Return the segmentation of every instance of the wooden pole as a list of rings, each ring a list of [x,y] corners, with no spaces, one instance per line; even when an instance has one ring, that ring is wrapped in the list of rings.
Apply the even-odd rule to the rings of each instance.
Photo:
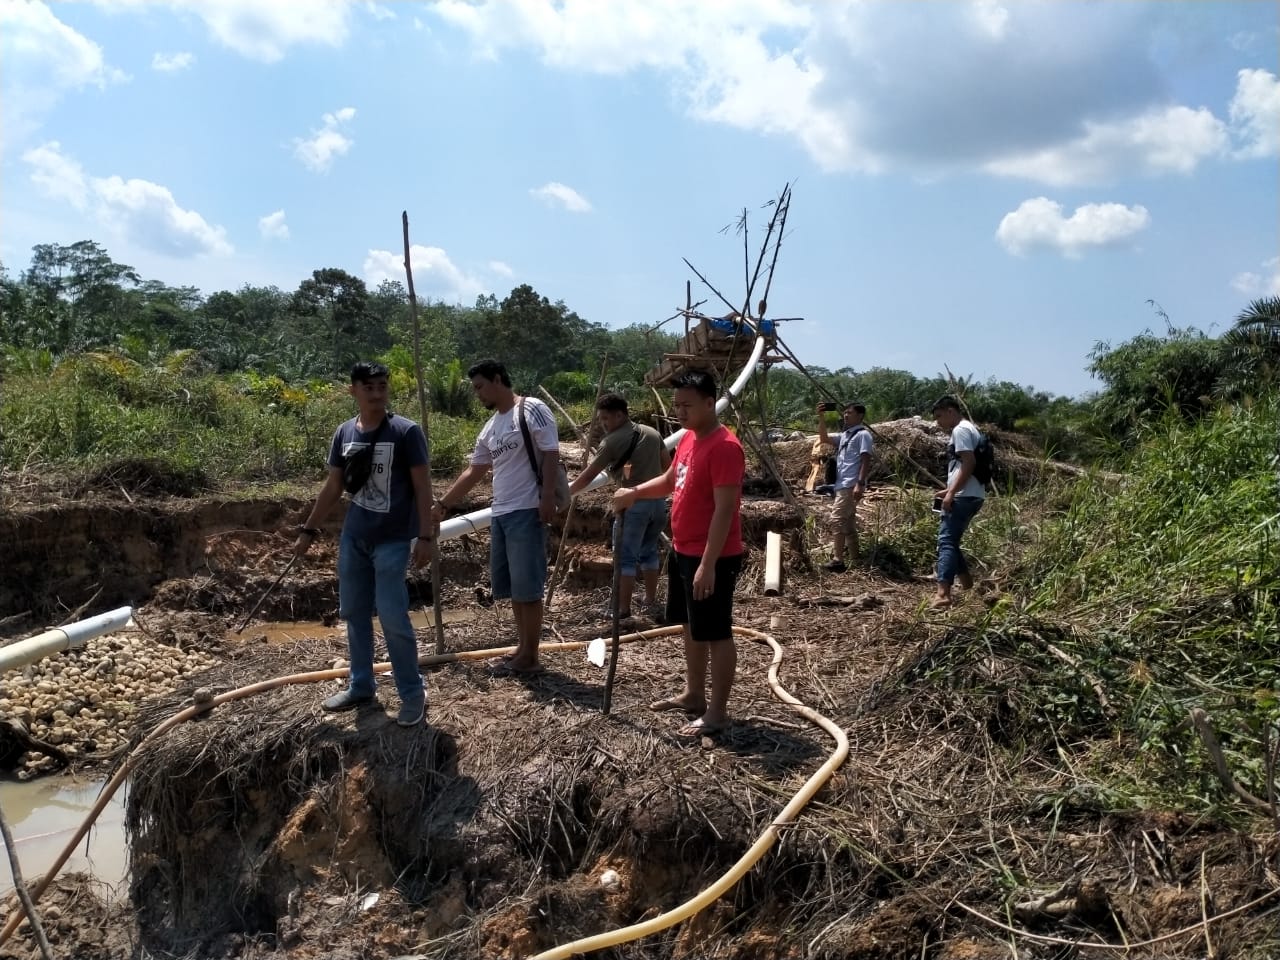
[[[52,960],[52,949],[47,939],[21,871],[13,836],[2,810],[0,810],[0,830],[8,855],[15,892],[30,924],[43,960]],[[615,650],[617,642],[617,630],[615,626]]]
[[[550,611],[557,584],[564,578],[561,574],[561,565],[564,560],[566,544],[569,537],[577,501],[575,496],[570,502],[561,531],[554,567],[556,575],[549,579],[544,604],[546,610]],[[584,452],[583,470],[591,464],[593,452],[588,443],[588,439],[579,432]],[[604,382],[609,365],[607,352],[603,362],[597,393],[597,401],[602,394]],[[550,394],[543,390],[544,394],[554,401]],[[568,418],[567,412],[561,411]]]
[[[621,557],[626,511],[622,511],[615,516],[618,529],[613,554],[613,569],[611,606],[612,642],[603,699],[602,711],[605,716],[611,712],[612,694],[620,643],[620,624],[621,616],[620,605]]]
[[[537,389],[541,393],[546,397],[561,415],[568,421],[584,451],[584,456],[588,451],[588,442],[586,436],[579,427],[576,422],[554,396],[542,386],[540,384]]]
[[[421,340],[418,310],[411,267],[408,211],[403,211],[402,218],[404,257],[413,331],[413,354],[422,429],[429,439],[429,418],[421,356]],[[437,655],[445,652],[444,628],[441,597],[442,588],[439,549],[438,543],[432,540],[432,546],[430,570],[435,638],[435,651]],[[428,441],[427,471],[430,479],[430,445]]]

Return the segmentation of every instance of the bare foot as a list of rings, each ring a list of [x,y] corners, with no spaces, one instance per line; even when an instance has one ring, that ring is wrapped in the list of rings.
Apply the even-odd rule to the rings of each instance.
[[[953,602],[952,597],[949,595],[938,594],[932,601],[931,606],[934,609],[947,609],[951,607]]]
[[[659,700],[650,704],[650,709],[654,711],[670,711],[677,710],[692,714],[702,714],[706,708],[706,703],[687,694],[678,697]]]

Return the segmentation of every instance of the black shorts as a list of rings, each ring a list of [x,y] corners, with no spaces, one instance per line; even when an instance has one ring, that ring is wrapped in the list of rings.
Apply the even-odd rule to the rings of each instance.
[[[704,600],[694,600],[692,593],[694,577],[702,557],[684,555],[673,551],[668,559],[669,581],[666,614],[666,623],[674,625],[689,624],[693,640],[703,642],[724,640],[732,637],[733,595],[743,562],[742,555],[720,557],[715,564],[715,587],[712,595]]]

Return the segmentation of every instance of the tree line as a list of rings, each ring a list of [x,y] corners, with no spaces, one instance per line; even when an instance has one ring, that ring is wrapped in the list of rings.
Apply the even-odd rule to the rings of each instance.
[[[141,277],[133,267],[116,262],[97,242],[86,240],[68,245],[44,244],[34,246],[30,266],[14,278],[0,264],[0,341],[8,351],[42,351],[56,357],[95,351],[116,351],[138,361],[153,360],[176,351],[194,351],[203,369],[214,374],[250,371],[294,382],[341,377],[357,359],[376,357],[413,343],[409,298],[403,283],[387,279],[372,289],[360,278],[336,266],[315,270],[291,292],[272,286],[246,285],[205,295],[192,286],[176,287]],[[431,302],[419,305],[424,358],[442,366],[457,358],[472,359],[500,351],[520,383],[543,383],[559,371],[599,370],[607,354],[613,383],[642,383],[644,371],[664,352],[674,349],[676,336],[635,325],[616,330],[585,320],[561,301],[552,302],[526,284],[515,287],[503,300],[484,294],[471,306]]]
[[[69,244],[35,245],[29,267],[13,277],[0,265],[0,361],[6,370],[49,368],[67,356],[107,352],[150,365],[181,352],[184,371],[214,374],[246,373],[294,384],[340,378],[356,359],[381,356],[395,369],[411,370],[412,323],[407,292],[402,283],[387,279],[371,290],[362,279],[336,266],[315,270],[292,291],[250,284],[206,295],[197,289],[144,278],[91,239]],[[1088,358],[1088,369],[1102,383],[1098,393],[1079,399],[1058,396],[1007,380],[919,376],[902,370],[809,367],[807,373],[776,367],[752,390],[747,411],[755,418],[763,408],[769,425],[806,426],[822,393],[815,381],[840,398],[862,400],[872,421],[925,413],[941,392],[961,393],[978,421],[1035,434],[1058,455],[1085,456],[1091,443],[1125,442],[1142,422],[1164,411],[1195,418],[1220,401],[1260,396],[1273,389],[1280,369],[1280,298],[1268,297],[1249,304],[1222,337],[1211,337],[1191,327],[1177,328],[1152,301],[1167,330],[1162,334],[1145,333],[1118,345],[1097,343]],[[612,330],[521,284],[501,299],[485,294],[469,306],[436,302],[419,305],[428,391],[435,409],[462,416],[471,412],[471,394],[464,376],[466,364],[479,357],[499,353],[522,390],[541,384],[565,402],[590,402],[608,365],[604,385],[645,404],[644,373],[679,343],[676,333],[639,324]]]

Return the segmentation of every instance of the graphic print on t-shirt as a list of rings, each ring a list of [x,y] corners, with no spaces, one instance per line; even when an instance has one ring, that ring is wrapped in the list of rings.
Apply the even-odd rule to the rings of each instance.
[[[677,461],[674,485],[674,489],[678,490],[683,489],[689,468],[687,460],[682,458],[678,463]]]
[[[391,502],[391,472],[395,442],[380,442],[375,445],[369,478],[361,490],[353,496],[352,503],[374,513],[386,514],[390,512]],[[342,451],[344,458],[366,448],[368,443],[353,441],[345,444]]]

